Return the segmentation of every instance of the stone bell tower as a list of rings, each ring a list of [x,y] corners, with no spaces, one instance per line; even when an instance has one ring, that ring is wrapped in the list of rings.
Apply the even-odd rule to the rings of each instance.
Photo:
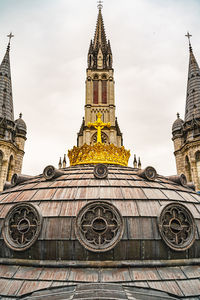
[[[24,146],[26,139],[26,132],[27,130],[26,125],[22,118],[22,113],[17,120],[14,120],[13,98],[12,91],[12,86],[10,64],[10,41],[13,36],[11,33],[8,37],[9,37],[9,41],[5,55],[0,66],[0,190],[1,192],[6,181],[10,181],[13,174],[16,173],[21,173],[23,157],[24,155]]]
[[[77,146],[81,146],[86,143],[87,145],[94,144],[97,140],[97,134],[95,128],[88,128],[88,123],[94,123],[97,118],[97,113],[102,113],[102,121],[105,123],[110,123],[111,127],[105,127],[102,133],[102,141],[106,144],[113,144],[119,147],[123,145],[122,134],[119,127],[115,113],[114,79],[113,60],[110,41],[107,41],[104,26],[102,14],[102,5],[98,4],[98,15],[96,28],[94,38],[90,44],[88,55],[88,63],[86,83],[86,91],[85,114],[77,139]]]
[[[174,153],[176,161],[177,171],[178,174],[184,173],[186,176],[188,181],[194,183],[196,190],[200,190],[200,71],[199,66],[195,57],[193,51],[190,40],[191,35],[188,32],[187,36],[189,40],[189,67],[188,74],[187,93],[186,97],[185,118],[183,121],[177,113],[177,118],[173,124],[172,128],[172,132],[175,152]]]

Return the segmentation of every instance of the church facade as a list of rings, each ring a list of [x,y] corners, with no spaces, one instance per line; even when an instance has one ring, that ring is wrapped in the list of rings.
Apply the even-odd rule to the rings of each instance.
[[[185,112],[185,116],[184,120],[181,119],[179,114],[177,114],[177,118],[173,124],[172,129],[173,140],[174,146],[174,153],[176,161],[177,173],[179,175],[182,173],[186,175],[188,182],[194,182],[196,190],[200,190],[200,71],[199,66],[194,54],[190,41],[190,36],[188,32],[187,36],[189,39],[189,64],[188,77],[187,90]]]
[[[10,65],[10,41],[12,34],[9,35],[9,42],[3,59],[0,65],[0,191],[2,191],[3,187],[6,182],[10,182],[13,174],[16,173],[21,173],[23,159],[24,153],[24,147],[26,139],[26,135],[27,131],[26,125],[22,118],[22,113],[17,120],[14,120],[14,111],[13,102],[12,85]]]

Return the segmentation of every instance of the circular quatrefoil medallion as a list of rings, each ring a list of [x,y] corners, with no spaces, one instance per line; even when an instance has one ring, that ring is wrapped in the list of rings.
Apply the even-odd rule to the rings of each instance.
[[[189,210],[183,205],[179,203],[172,203],[174,204],[169,204],[164,207],[160,215],[158,222],[160,233],[163,239],[168,246],[172,249],[178,251],[183,251],[191,247],[195,239],[195,234],[196,228],[193,217]]]
[[[87,249],[91,251],[98,252],[103,252],[107,251],[111,249],[118,243],[122,236],[123,232],[123,218],[119,212],[114,206],[109,203],[100,201],[90,203],[85,206],[80,210],[76,219],[76,234],[78,239],[83,246]]]
[[[10,248],[16,251],[22,251],[27,249],[35,242],[39,235],[41,228],[42,222],[42,218],[41,214],[36,206],[28,203],[21,203],[17,204],[10,209],[5,218],[3,228],[3,236],[6,244]]]
[[[108,169],[106,165],[102,164],[97,164],[94,168],[94,176],[99,179],[103,179],[107,177],[108,175]]]

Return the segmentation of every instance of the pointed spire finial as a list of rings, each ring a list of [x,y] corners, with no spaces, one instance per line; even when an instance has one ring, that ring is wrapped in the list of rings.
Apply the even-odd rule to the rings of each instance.
[[[186,35],[185,35],[188,39],[189,43],[189,47],[190,51],[192,51],[191,40],[190,39],[192,36],[188,31]]]
[[[22,113],[20,113],[19,116],[19,118],[22,118]]]
[[[98,0],[97,4],[99,4],[97,6],[100,11],[103,7],[103,1],[102,0]]]
[[[136,155],[134,155],[134,163],[133,161],[134,168],[137,168],[137,162]]]
[[[180,114],[178,112],[177,114],[177,118],[180,118]]]
[[[64,154],[63,164],[63,168],[66,168],[66,154]]]
[[[141,165],[142,167],[141,163],[140,156],[138,159],[138,169],[141,170]]]
[[[62,161],[60,156],[60,158],[58,166],[60,170],[62,167]]]

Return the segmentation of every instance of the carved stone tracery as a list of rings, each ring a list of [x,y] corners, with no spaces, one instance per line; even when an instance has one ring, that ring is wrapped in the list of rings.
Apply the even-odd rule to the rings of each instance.
[[[3,229],[3,235],[5,242],[9,248],[18,251],[26,250],[35,242],[39,235],[41,229],[42,219],[41,215],[38,209],[34,205],[27,203],[21,203],[13,206],[9,211],[5,219]]]
[[[195,239],[195,228],[196,228],[193,217],[189,210],[183,205],[179,203],[172,203],[165,206],[160,215],[159,220],[159,227],[160,233],[163,239],[168,246],[174,250],[179,251],[183,251],[189,248],[193,243]]]
[[[102,143],[108,145],[109,144],[108,139],[107,133],[106,135],[104,132],[101,132]],[[91,141],[91,145],[95,145],[93,144],[97,143],[97,133],[96,133],[92,136]]]
[[[76,222],[76,234],[81,244],[87,249],[91,251],[98,252],[104,252],[109,250],[113,248],[121,238],[123,233],[123,220],[118,210],[114,206],[109,203],[101,201],[97,201],[88,204],[81,209],[77,217]]]

